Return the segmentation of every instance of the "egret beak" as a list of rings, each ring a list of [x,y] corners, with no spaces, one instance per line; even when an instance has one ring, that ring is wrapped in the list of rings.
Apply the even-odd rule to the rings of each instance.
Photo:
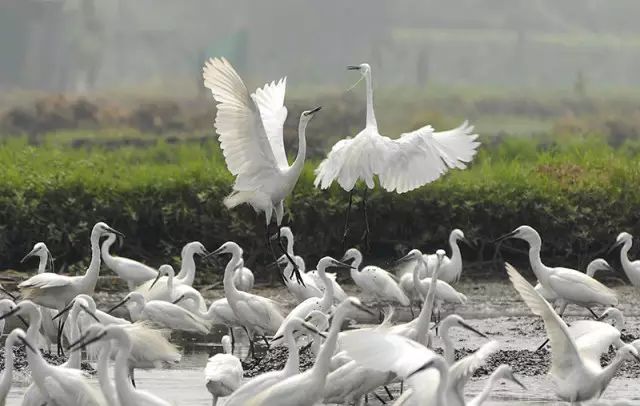
[[[97,341],[101,340],[107,333],[108,332],[104,331],[103,332],[99,334],[95,337],[90,340],[85,342],[77,348],[72,351],[77,351],[82,349],[92,344]]]
[[[214,256],[222,255],[224,252],[224,246],[221,246],[221,247],[212,252],[211,252],[205,256],[204,257],[204,258],[208,258]]]
[[[471,248],[477,248],[476,244],[474,242],[469,239],[465,237],[462,240],[465,244]]]
[[[361,68],[360,66],[354,65],[349,65],[345,68],[348,70],[360,70]]]
[[[111,227],[107,227],[107,230],[110,232],[115,234],[123,239],[125,238],[125,236],[122,232],[118,231]]]
[[[160,278],[162,276],[160,272],[158,272],[156,277],[153,282],[150,286],[148,290],[151,291]]]
[[[431,360],[424,364],[413,372],[412,373],[408,375],[406,379],[408,379],[414,375],[420,372],[427,370],[433,366],[433,360]]]
[[[26,260],[35,255],[37,250],[35,249],[33,249],[20,260],[20,263],[24,263]]]
[[[110,314],[118,308],[124,305],[129,301],[129,297],[127,296],[120,302],[115,305],[107,311],[107,314]]]
[[[80,304],[81,309],[83,310],[93,318],[97,323],[101,323],[100,319],[89,309],[84,305],[82,304]]]
[[[88,338],[89,333],[88,332],[83,335],[81,335],[78,339],[68,345],[67,350],[69,350],[81,343],[87,338]]]
[[[13,309],[6,313],[2,315],[0,315],[0,320],[3,320],[16,313],[19,311],[19,307],[17,306],[13,308]]]
[[[18,336],[19,340],[24,344],[26,348],[30,349],[32,352],[37,353],[38,353],[32,345],[24,338],[20,336]]]
[[[4,288],[5,287],[0,286],[0,292],[4,293],[5,294],[10,297],[13,301],[17,300],[17,296],[14,295]]]
[[[613,272],[614,270],[612,266],[607,263],[608,264],[603,265],[603,268],[601,270],[607,271],[611,271]]]
[[[394,261],[392,265],[395,266],[396,266],[409,262],[416,260],[416,259],[414,255],[415,254],[409,253],[404,256]]]
[[[182,294],[181,296],[177,298],[177,299],[172,302],[172,304],[177,304],[185,298],[184,294],[183,296]]]
[[[514,231],[508,233],[501,236],[494,240],[494,243],[500,242],[504,240],[508,239],[515,236],[517,233],[518,232],[514,230]]]
[[[270,236],[269,240],[272,241],[277,240],[279,238],[279,234],[277,233],[275,234],[274,234],[271,236]]]
[[[314,326],[306,322],[301,324],[302,327],[312,333],[312,334],[321,335],[322,333]]]
[[[518,379],[514,376],[513,375],[510,377],[513,382],[517,384],[526,391],[527,389],[527,387]]]
[[[312,115],[319,111],[323,107],[319,106],[317,107],[316,107],[309,111],[305,114],[307,116]]]
[[[458,321],[458,324],[464,328],[469,330],[484,338],[488,338],[489,337],[485,334],[479,331],[465,322],[462,321]]]
[[[623,244],[623,241],[616,241],[610,246],[606,253],[606,254],[610,254],[613,251],[618,247]]]
[[[24,316],[18,315],[17,318],[22,322],[24,326],[28,328],[29,327],[29,323],[22,317]]]
[[[332,260],[331,262],[332,266],[340,268],[349,269],[357,269],[351,265],[345,263],[337,260]]]
[[[274,343],[272,342],[282,339],[284,337],[281,333],[280,335],[272,337],[271,342]]]
[[[69,304],[55,315],[52,319],[53,320],[54,320],[60,317],[69,311],[73,306],[75,302],[73,299]]]

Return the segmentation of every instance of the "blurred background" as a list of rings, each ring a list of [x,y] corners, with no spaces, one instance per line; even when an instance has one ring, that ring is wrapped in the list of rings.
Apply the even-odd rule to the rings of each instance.
[[[266,261],[262,223],[247,207],[229,212],[220,205],[232,181],[224,166],[212,125],[216,107],[201,81],[201,65],[208,57],[225,56],[236,67],[250,90],[283,76],[288,76],[286,142],[290,156],[296,151],[296,124],[300,111],[318,104],[325,107],[308,129],[310,162],[290,204],[288,221],[300,231],[300,247],[314,257],[339,247],[346,196],[339,188],[324,193],[312,189],[313,169],[337,139],[357,133],[364,125],[364,92],[362,83],[348,92],[359,76],[345,70],[346,64],[370,63],[373,71],[376,111],[382,132],[394,137],[428,123],[445,130],[469,118],[485,145],[468,171],[457,171],[420,190],[399,197],[378,192],[372,195],[373,257],[390,257],[414,246],[430,250],[445,244],[450,228],[461,227],[479,246],[468,251],[479,271],[489,272],[497,257],[491,239],[527,221],[552,239],[547,256],[583,264],[592,253],[602,253],[621,228],[631,232],[640,224],[635,208],[640,202],[640,193],[632,189],[639,179],[640,85],[640,3],[632,0],[515,0],[349,0],[278,0],[269,2],[200,0],[3,0],[0,4],[0,186],[0,268],[14,268],[38,235],[48,242],[63,269],[84,264],[87,232],[95,221],[107,220],[130,236],[121,253],[159,263],[178,254],[183,243],[200,238],[210,248],[230,237],[244,244],[251,264]],[[353,244],[358,245],[362,225],[355,225]]]

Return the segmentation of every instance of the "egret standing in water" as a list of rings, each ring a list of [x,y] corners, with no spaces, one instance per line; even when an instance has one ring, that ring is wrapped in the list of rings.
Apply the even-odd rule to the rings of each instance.
[[[367,189],[374,189],[374,177],[378,176],[381,185],[386,191],[404,193],[436,180],[451,168],[464,169],[473,158],[480,143],[476,141],[477,136],[466,122],[459,127],[449,131],[435,132],[430,124],[412,132],[402,134],[399,139],[391,139],[380,134],[374,112],[373,101],[373,88],[370,65],[364,63],[357,66],[348,66],[347,69],[359,71],[366,84],[366,127],[353,138],[342,139],[335,144],[325,159],[316,170],[315,186],[326,190],[335,180],[346,191],[350,192],[343,239],[343,246],[346,239],[354,186],[359,179],[366,183],[363,200],[363,209],[366,225],[364,238],[368,246],[368,234],[369,230],[366,212],[366,197]]]
[[[267,84],[250,96],[241,78],[227,60],[215,58],[208,61],[204,66],[203,73],[205,87],[210,89],[214,98],[218,102],[215,125],[228,169],[236,177],[232,194],[225,198],[224,203],[229,209],[244,203],[251,205],[256,211],[265,213],[267,245],[271,246],[270,242],[269,227],[274,213],[279,233],[284,213],[284,200],[292,191],[297,182],[304,165],[306,154],[306,140],[305,131],[308,123],[320,107],[302,113],[299,120],[298,137],[298,152],[293,165],[289,165],[284,147],[283,128],[287,113],[284,101],[286,86],[286,78]],[[299,271],[285,249],[281,248],[294,266],[297,279],[300,280]]]

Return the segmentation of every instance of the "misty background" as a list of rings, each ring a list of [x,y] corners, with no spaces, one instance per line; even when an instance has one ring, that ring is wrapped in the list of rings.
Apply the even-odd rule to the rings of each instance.
[[[279,0],[275,1],[151,0],[3,0],[0,4],[0,90],[4,92],[31,91],[84,93],[93,91],[124,90],[189,97],[202,92],[200,69],[206,57],[226,56],[253,87],[287,74],[289,87],[295,89],[346,88],[354,79],[344,71],[345,65],[368,61],[373,66],[376,87],[413,86],[464,86],[582,91],[593,89],[628,89],[638,85],[640,68],[640,3],[636,1],[574,0],[452,0],[448,1],[404,0]]]

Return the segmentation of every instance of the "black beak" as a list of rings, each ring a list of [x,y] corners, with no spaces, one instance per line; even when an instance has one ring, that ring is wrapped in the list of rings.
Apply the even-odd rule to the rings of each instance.
[[[89,333],[86,333],[78,338],[77,340],[69,344],[69,345],[67,348],[67,350],[69,350],[81,343],[88,337]]]
[[[348,65],[347,68],[347,70],[360,70],[361,68],[360,66],[354,65]]]
[[[310,115],[315,113],[321,110],[321,108],[323,107],[319,106],[312,109],[313,110],[308,111],[307,115]]]
[[[208,258],[213,256],[222,255],[224,250],[224,246],[221,247],[210,253],[205,256],[204,257],[204,258]]]
[[[72,351],[77,351],[82,349],[95,342],[98,341],[104,337],[107,333],[108,332],[104,331],[92,339],[86,342],[85,342],[77,348]]]
[[[356,269],[356,268],[350,265],[340,261],[336,260],[332,260],[331,264],[335,267],[349,269]]]
[[[18,337],[23,344],[34,353],[38,353],[32,345],[24,338],[20,336],[18,336]]]
[[[75,302],[72,300],[67,306],[60,311],[51,319],[54,320],[60,317],[69,311],[73,306]]]
[[[413,261],[416,259],[412,254],[408,254],[400,258],[393,262],[392,266],[397,266],[407,262]]]
[[[119,231],[118,231],[111,227],[109,227],[106,229],[110,232],[115,234],[123,239],[125,238],[125,235]]]
[[[20,263],[24,263],[24,262],[35,254],[35,253],[32,249],[32,251],[25,255],[20,261]]]
[[[17,296],[14,295],[5,289],[4,287],[0,286],[0,292],[4,293],[5,294],[10,297],[13,301],[15,301],[17,300]]]
[[[151,291],[160,278],[161,277],[161,273],[159,271],[158,273],[152,284],[150,286],[148,290]]]
[[[525,390],[527,390],[527,387],[518,379],[514,376],[511,376],[512,381],[517,384]]]
[[[17,306],[8,312],[0,316],[0,320],[6,319],[7,318],[12,315],[18,312],[19,311],[19,307]]]
[[[80,304],[80,307],[96,321],[96,322],[101,323],[101,322],[97,316],[90,310],[84,305],[82,304]]]
[[[122,301],[115,305],[106,312],[109,314],[110,314],[118,308],[122,306],[128,302],[129,298],[130,297],[126,297],[126,298],[122,300]]]
[[[182,295],[178,298],[171,303],[176,304],[183,300],[185,297],[186,296]]]
[[[501,236],[494,240],[494,243],[500,242],[507,239],[512,237],[516,235],[516,231],[515,230],[513,231],[508,233]]]
[[[280,335],[272,337],[271,342],[275,342],[273,341],[279,340],[283,338],[283,336],[281,333]]]
[[[462,321],[458,321],[458,322],[462,327],[467,329],[473,332],[482,337],[487,338],[489,337],[485,334],[479,331],[473,327],[466,323]]]
[[[607,251],[607,254],[609,254],[613,251],[619,246],[622,244],[622,241],[615,241],[617,242],[613,243]]]

